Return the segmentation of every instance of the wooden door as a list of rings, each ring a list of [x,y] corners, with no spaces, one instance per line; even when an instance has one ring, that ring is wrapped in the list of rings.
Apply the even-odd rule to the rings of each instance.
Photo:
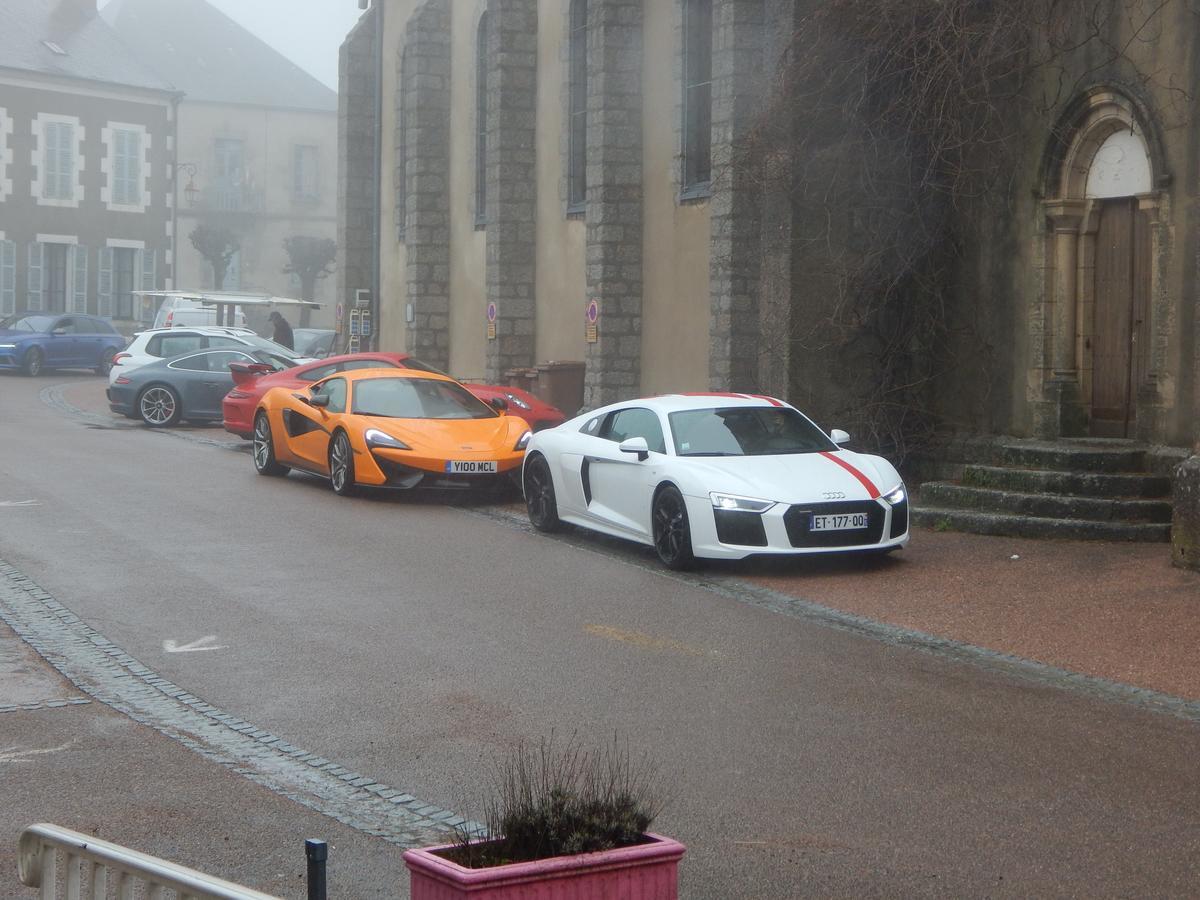
[[[1138,210],[1136,198],[1103,201],[1095,243],[1094,295],[1095,299],[1092,335],[1092,386],[1091,433],[1096,436],[1129,437],[1133,433],[1136,389],[1144,371],[1145,324],[1148,317],[1150,245],[1146,215]]]

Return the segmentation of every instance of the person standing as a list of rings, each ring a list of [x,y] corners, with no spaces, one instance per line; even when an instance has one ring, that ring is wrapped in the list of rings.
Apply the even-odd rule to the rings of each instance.
[[[292,328],[286,319],[277,311],[272,311],[269,316],[269,320],[273,323],[273,340],[278,343],[290,349],[294,349],[294,340]]]

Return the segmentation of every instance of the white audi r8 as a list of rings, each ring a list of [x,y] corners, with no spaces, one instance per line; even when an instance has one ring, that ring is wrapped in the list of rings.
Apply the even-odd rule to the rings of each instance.
[[[909,540],[907,493],[898,471],[883,458],[840,448],[850,437],[838,429],[828,435],[795,408],[776,399],[740,394],[688,394],[639,399],[604,407],[532,436],[523,465],[523,487],[531,524],[540,531],[554,531],[564,522],[653,546],[664,564],[673,569],[689,568],[696,558],[737,559],[752,555],[852,551],[885,552],[903,547]]]

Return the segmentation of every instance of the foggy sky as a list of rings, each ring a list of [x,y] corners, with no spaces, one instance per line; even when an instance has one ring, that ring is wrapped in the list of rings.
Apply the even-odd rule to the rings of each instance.
[[[338,49],[342,41],[361,14],[357,0],[207,0],[213,5],[334,90],[337,86]],[[100,6],[105,6],[108,0],[101,0]]]

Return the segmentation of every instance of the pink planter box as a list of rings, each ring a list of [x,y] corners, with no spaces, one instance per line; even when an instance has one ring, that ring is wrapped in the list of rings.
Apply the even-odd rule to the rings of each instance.
[[[648,842],[633,847],[478,869],[465,868],[436,854],[452,845],[407,851],[402,855],[409,870],[412,900],[456,900],[469,897],[473,900],[677,900],[677,868],[686,848],[677,841],[647,832]]]

